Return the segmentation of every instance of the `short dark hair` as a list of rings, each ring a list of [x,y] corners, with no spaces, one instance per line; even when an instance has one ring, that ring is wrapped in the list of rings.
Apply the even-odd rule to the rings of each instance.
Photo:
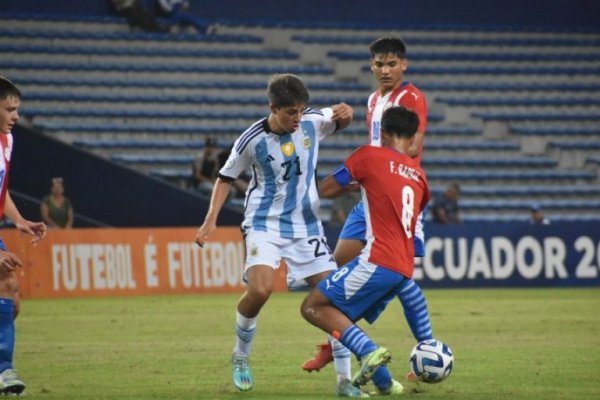
[[[268,84],[267,92],[267,96],[270,102],[277,107],[288,107],[300,104],[307,104],[309,100],[309,96],[307,88],[301,79],[295,75],[291,74],[278,74],[271,77]]]
[[[419,118],[416,113],[404,107],[398,106],[400,107],[391,107],[384,111],[381,121],[381,130],[391,135],[402,138],[410,138],[414,136],[419,126]]]
[[[396,55],[399,58],[406,58],[406,46],[403,40],[399,38],[395,37],[382,37],[372,42],[369,48],[371,54],[371,58],[374,58],[376,54],[387,54],[391,53]]]
[[[3,100],[7,98],[12,97],[19,99],[21,98],[21,93],[17,86],[13,82],[6,78],[0,75],[0,100]]]

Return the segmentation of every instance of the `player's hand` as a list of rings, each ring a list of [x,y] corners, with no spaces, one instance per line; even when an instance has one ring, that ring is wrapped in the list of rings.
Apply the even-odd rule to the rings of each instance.
[[[47,225],[43,222],[34,222],[26,220],[22,220],[16,223],[17,229],[22,232],[31,235],[32,237],[31,243],[37,243],[45,237],[47,230]]]
[[[353,109],[348,104],[344,103],[340,103],[335,105],[331,106],[331,108],[333,112],[332,119],[333,121],[344,120],[348,119],[352,120],[353,116]]]
[[[6,251],[0,250],[0,277],[6,273],[13,272],[17,268],[22,265],[21,261],[18,256],[13,253]]]
[[[207,222],[205,220],[205,222],[197,231],[195,238],[195,243],[196,243],[201,247],[203,247],[205,243],[208,239],[213,233],[216,229],[216,224]]]

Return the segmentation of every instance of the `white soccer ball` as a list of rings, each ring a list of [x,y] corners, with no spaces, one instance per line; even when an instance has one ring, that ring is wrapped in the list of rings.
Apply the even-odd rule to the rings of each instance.
[[[413,349],[410,356],[409,363],[410,369],[420,381],[431,383],[436,383],[440,382],[446,378],[451,374],[454,364],[454,358],[453,353],[449,346],[438,340],[430,339],[419,342]]]

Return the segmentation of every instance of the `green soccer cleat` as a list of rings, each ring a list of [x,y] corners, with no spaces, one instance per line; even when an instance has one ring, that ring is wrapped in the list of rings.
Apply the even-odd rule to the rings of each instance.
[[[381,390],[377,389],[378,394],[383,395],[402,395],[404,391],[404,387],[401,383],[397,381],[392,379],[392,383],[390,387],[386,390]]]
[[[361,361],[361,368],[359,372],[355,374],[351,381],[352,385],[358,387],[366,385],[376,371],[379,367],[387,364],[391,359],[391,355],[390,351],[383,347],[380,347],[363,357]]]
[[[232,356],[233,376],[233,382],[236,388],[240,391],[248,391],[252,389],[253,385],[253,379],[249,361],[247,357],[236,356],[234,355]]]
[[[15,370],[9,368],[0,373],[0,394],[21,394],[25,389],[25,385],[19,378]]]
[[[336,390],[337,397],[365,398],[369,398],[370,396],[351,384],[350,380],[346,379],[337,384]]]

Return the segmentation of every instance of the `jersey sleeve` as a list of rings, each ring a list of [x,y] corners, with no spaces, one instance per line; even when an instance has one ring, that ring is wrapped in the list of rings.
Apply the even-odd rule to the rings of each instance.
[[[237,179],[243,172],[249,168],[252,162],[252,150],[254,147],[252,143],[249,143],[241,148],[241,153],[238,153],[238,141],[242,138],[238,138],[234,144],[231,152],[226,162],[219,171],[219,176],[231,180]]]
[[[367,145],[363,145],[353,152],[345,161],[345,165],[351,176],[353,180],[360,182],[365,175],[365,169],[367,164],[365,159],[371,147]]]
[[[319,140],[320,140],[331,134],[335,132],[337,126],[336,122],[332,120],[333,112],[332,108],[327,107],[320,110],[323,114],[322,118],[319,119],[319,123],[320,127],[319,132]]]
[[[408,109],[412,110],[418,115],[419,119],[419,126],[417,132],[425,133],[427,128],[428,119],[428,111],[426,99],[425,95],[417,89],[414,88],[405,95],[395,101],[395,106],[402,106]]]

